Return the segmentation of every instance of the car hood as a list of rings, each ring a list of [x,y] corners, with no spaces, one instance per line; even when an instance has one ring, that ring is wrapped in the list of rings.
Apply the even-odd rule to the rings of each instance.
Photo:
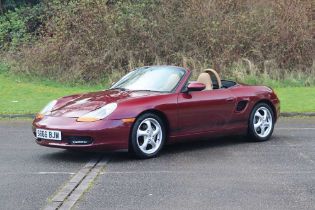
[[[51,113],[51,116],[58,117],[79,117],[90,112],[99,108],[107,104],[115,102],[118,103],[125,100],[132,98],[136,98],[159,94],[159,93],[155,92],[143,91],[132,91],[110,90],[106,90],[104,91],[94,92],[90,93],[75,95],[64,97],[58,100],[56,105]]]

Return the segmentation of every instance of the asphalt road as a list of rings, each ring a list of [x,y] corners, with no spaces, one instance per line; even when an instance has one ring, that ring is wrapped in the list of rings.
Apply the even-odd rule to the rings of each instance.
[[[110,161],[88,190],[75,205],[74,209],[314,209],[315,205],[315,118],[283,118],[278,123],[271,141],[260,143],[252,143],[241,137],[229,137],[167,146],[158,158],[143,160],[131,159],[126,153],[102,154],[109,157]],[[61,150],[41,147],[35,144],[30,127],[30,121],[0,121],[0,209],[38,209],[44,207],[48,200],[88,161],[92,154],[86,153],[72,153]]]
[[[35,142],[31,129],[31,121],[19,121],[13,120],[11,121],[0,121],[0,209],[39,209],[44,206],[47,201],[57,190],[64,183],[68,180],[70,176],[78,171],[89,159],[89,154],[79,154],[66,152],[62,150],[52,150],[48,148],[38,146]]]

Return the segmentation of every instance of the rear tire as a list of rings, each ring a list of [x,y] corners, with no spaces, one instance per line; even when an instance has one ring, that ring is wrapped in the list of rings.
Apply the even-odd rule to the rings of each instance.
[[[264,103],[258,103],[253,109],[250,115],[248,129],[248,135],[251,139],[251,140],[259,142],[269,140],[272,135],[274,128],[275,119],[273,110],[272,109],[268,104]]]
[[[146,113],[138,117],[132,129],[131,138],[129,149],[129,151],[134,153],[137,157],[142,158],[151,158],[157,156],[160,151],[164,145],[166,137],[166,132],[165,126],[162,119],[158,115],[151,113]]]

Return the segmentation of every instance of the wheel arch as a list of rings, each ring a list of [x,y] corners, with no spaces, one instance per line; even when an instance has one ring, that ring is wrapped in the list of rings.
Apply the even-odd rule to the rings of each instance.
[[[163,123],[165,123],[166,135],[166,139],[165,139],[167,143],[168,138],[167,137],[169,133],[169,122],[167,118],[166,114],[159,110],[155,109],[149,109],[147,110],[146,110],[140,113],[136,116],[136,120],[137,119],[142,115],[148,113],[152,113],[157,115],[158,116],[162,119]],[[131,138],[132,132],[135,122],[134,122],[131,127],[130,130],[129,134],[128,147],[131,148],[129,147],[131,144]]]
[[[169,130],[169,122],[167,118],[166,114],[159,110],[155,109],[149,109],[147,110],[146,110],[142,112],[139,114],[138,115],[136,118],[137,118],[142,115],[146,113],[151,113],[155,114],[160,117],[165,124],[166,134],[168,134]]]

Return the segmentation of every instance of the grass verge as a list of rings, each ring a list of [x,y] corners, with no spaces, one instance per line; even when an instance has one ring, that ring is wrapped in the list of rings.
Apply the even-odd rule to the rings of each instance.
[[[29,114],[36,113],[43,108],[43,106],[52,100],[63,96],[71,94],[95,91],[105,89],[105,85],[91,86],[69,86],[52,81],[46,80],[35,79],[19,76],[14,76],[3,71],[0,75],[0,114]],[[279,87],[275,89],[281,101],[281,112],[315,112],[315,87]]]
[[[283,88],[276,88],[275,90],[281,102],[281,112],[297,112],[301,113],[306,112],[315,112],[315,87],[287,87]]]
[[[88,92],[104,89],[101,85],[97,86],[69,86],[50,81],[35,81],[29,82],[25,81],[25,78],[21,78],[7,74],[0,74],[0,114],[29,114],[36,113],[42,109],[48,102],[52,100],[63,96],[77,93]]]

